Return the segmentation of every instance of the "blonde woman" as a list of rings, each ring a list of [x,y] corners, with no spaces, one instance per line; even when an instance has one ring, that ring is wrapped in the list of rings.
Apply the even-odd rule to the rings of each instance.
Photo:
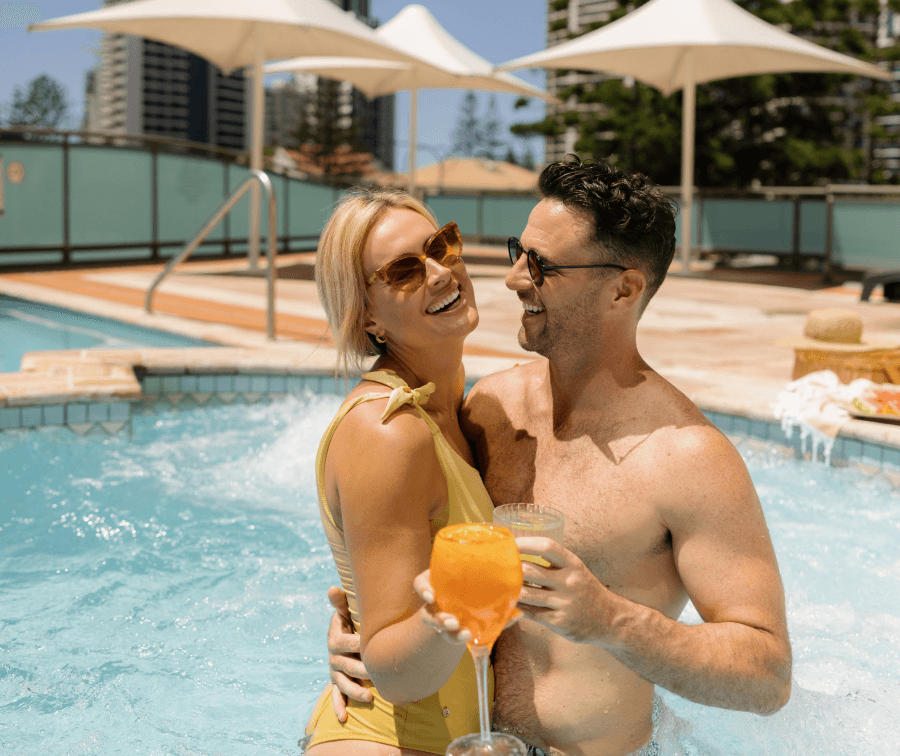
[[[338,204],[321,237],[316,264],[316,280],[344,374],[377,353],[375,365],[352,390],[323,437],[316,464],[320,513],[361,643],[361,656],[369,675],[370,703],[348,702],[346,722],[339,722],[326,689],[317,703],[307,729],[307,756],[370,756],[443,754],[452,738],[479,730],[474,667],[463,644],[468,636],[449,620],[449,632],[435,632],[433,616],[413,589],[413,579],[427,569],[434,534],[446,524],[490,520],[492,507],[457,419],[464,392],[463,342],[479,323],[471,283],[461,258],[461,238],[455,222],[439,228],[427,207],[404,193],[383,190],[353,193]]]

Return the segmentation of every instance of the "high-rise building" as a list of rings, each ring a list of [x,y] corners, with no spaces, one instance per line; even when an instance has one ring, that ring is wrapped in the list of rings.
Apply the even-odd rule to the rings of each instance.
[[[185,50],[143,38],[105,32],[101,42],[100,61],[95,75],[89,83],[93,88],[92,108],[86,108],[86,129],[117,134],[166,136],[241,150],[245,149],[247,86],[242,70],[226,76],[213,64]],[[106,0],[105,5],[112,5],[129,0]]]
[[[900,176],[900,116],[880,116],[873,119],[887,131],[887,137],[869,143],[864,102],[870,80],[858,79],[845,86],[839,100],[843,116],[844,148],[861,149],[876,169],[884,171],[886,177]],[[548,23],[547,46],[552,47],[568,40],[570,36],[583,34],[609,21],[612,13],[630,5],[626,0],[548,0]],[[861,18],[852,12],[845,21],[816,21],[813,35],[826,46],[838,49],[848,28],[857,31],[876,47],[887,47],[900,43],[900,14],[890,8],[887,0],[879,0],[880,11],[876,17]],[[606,74],[572,71],[560,75],[554,70],[547,70],[547,90],[556,97],[575,85],[585,85],[589,88],[609,78]],[[565,125],[563,133],[546,137],[545,158],[548,163],[557,160],[572,152],[579,137],[579,126],[575,124]],[[548,117],[568,112],[595,113],[605,107],[599,103],[581,103],[574,94],[566,98],[563,105],[548,105]],[[892,102],[900,103],[900,63],[893,62]]]
[[[886,134],[884,138],[876,139],[872,147],[872,156],[887,177],[900,177],[900,115],[877,116],[875,122],[882,126]],[[900,43],[900,14],[889,7],[886,0],[880,0],[882,9],[876,34],[876,45],[881,48],[888,47]],[[900,60],[891,62],[893,80],[890,85],[891,91],[890,100],[896,104],[900,104]]]
[[[369,99],[347,83],[340,83],[338,98],[338,113],[348,120],[341,126],[346,127],[352,122],[356,128],[358,145],[370,153],[389,170],[393,168],[394,158],[394,96],[390,95]],[[370,0],[330,0],[345,11],[354,13],[360,21],[374,27],[378,23],[370,15]],[[334,86],[323,81],[319,86]]]
[[[182,49],[134,36],[106,33],[102,36],[99,65],[86,81],[84,129],[116,134],[166,136],[241,150],[247,149],[249,128],[249,86],[242,70],[226,76],[218,68],[204,59]],[[338,112],[356,125],[358,143],[389,168],[393,166],[394,96],[369,99],[348,85],[340,85]],[[299,89],[293,84],[280,84],[266,93],[266,144],[292,145],[291,140],[296,137],[299,115],[298,108],[323,98],[309,97],[309,89],[324,86],[313,79],[313,83]],[[369,0],[330,0],[345,11],[353,13],[364,22],[375,25],[369,17]],[[107,6],[131,0],[104,0]]]
[[[552,47],[568,40],[571,34],[582,34],[610,20],[611,14],[626,4],[623,0],[548,0],[548,23],[547,48]],[[569,71],[560,76],[555,69],[548,69],[546,73],[547,91],[557,98],[563,90],[579,84],[591,87],[610,77],[601,73]],[[579,126],[569,124],[561,135],[546,136],[545,149],[545,162],[549,163],[563,159],[566,154],[575,152],[575,144],[579,137]],[[553,116],[565,112],[592,113],[602,106],[595,103],[587,104],[578,102],[576,96],[571,96],[561,105],[547,104],[547,116]]]

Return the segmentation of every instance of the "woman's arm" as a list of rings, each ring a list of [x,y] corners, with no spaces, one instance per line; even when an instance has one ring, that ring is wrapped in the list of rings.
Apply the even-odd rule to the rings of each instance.
[[[413,579],[428,567],[431,548],[431,518],[446,506],[447,488],[445,477],[437,459],[430,430],[415,410],[401,410],[385,424],[380,424],[381,401],[360,406],[346,416],[333,439],[326,466],[326,482],[334,482],[336,497],[330,496],[339,509],[359,604],[362,660],[380,694],[391,703],[403,704],[432,695],[447,681],[462,657],[464,645],[451,643],[422,622],[423,603],[413,589]]]

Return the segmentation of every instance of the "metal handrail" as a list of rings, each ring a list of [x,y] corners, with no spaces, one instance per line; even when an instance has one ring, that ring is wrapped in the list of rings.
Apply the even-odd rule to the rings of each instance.
[[[170,260],[164,269],[151,284],[146,293],[145,300],[145,311],[152,314],[152,300],[154,291],[175,267],[188,258],[205,238],[251,187],[255,183],[259,182],[265,194],[268,207],[268,220],[267,323],[266,331],[268,340],[274,340],[274,309],[276,268],[275,264],[277,219],[277,205],[274,188],[268,176],[261,170],[251,169],[250,174],[234,193],[222,202],[180,254]]]

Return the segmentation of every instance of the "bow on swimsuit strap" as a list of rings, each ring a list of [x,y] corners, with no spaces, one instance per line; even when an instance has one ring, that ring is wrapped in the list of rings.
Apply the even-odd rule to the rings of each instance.
[[[410,404],[419,407],[427,403],[428,399],[435,389],[435,385],[432,381],[419,388],[413,389],[406,385],[400,386],[394,389],[389,396],[388,403],[379,420],[383,422],[397,409],[406,404]]]

